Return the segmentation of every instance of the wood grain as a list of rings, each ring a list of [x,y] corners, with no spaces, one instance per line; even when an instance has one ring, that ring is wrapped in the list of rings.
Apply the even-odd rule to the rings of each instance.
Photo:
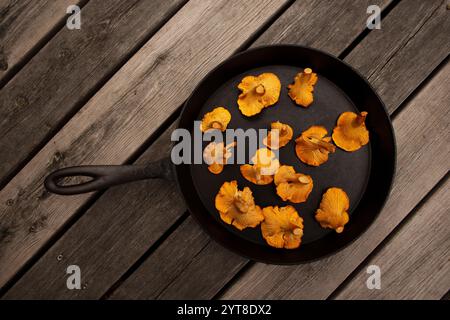
[[[130,1],[110,0],[92,0],[82,9],[82,26],[80,30],[70,30],[64,27],[0,92],[0,148],[3,152],[0,157],[0,186],[34,153],[69,119],[104,82],[114,74],[117,70],[146,40],[164,22],[183,4],[185,0]]]
[[[376,222],[358,239],[350,246],[338,253],[324,260],[295,267],[283,267],[260,264],[256,264],[225,293],[223,298],[227,299],[240,298],[248,298],[323,299],[327,298],[337,287],[364,259],[403,219],[450,169],[450,148],[447,142],[442,138],[442,134],[449,131],[449,120],[441,115],[447,112],[450,95],[448,89],[450,82],[450,64],[447,64],[394,119],[394,127],[396,134],[398,151],[396,180],[389,199],[385,207]],[[430,274],[436,270],[430,269]]]
[[[79,208],[89,200],[92,194],[66,197],[47,194],[43,189],[42,183],[46,174],[58,167],[79,164],[118,164],[126,162],[187,97],[195,85],[208,71],[235,51],[286,2],[282,0],[274,1],[263,0],[246,2],[238,1],[193,1],[189,2],[166,24],[120,70],[14,178],[0,193],[1,246],[0,251],[0,285],[2,286],[35,254],[50,237],[74,215]]]
[[[408,97],[418,84],[425,80],[431,70],[438,66],[448,55],[450,51],[450,41],[448,35],[450,31],[450,25],[449,12],[446,8],[445,1],[435,0],[429,1],[415,0],[401,1],[382,22],[381,30],[374,30],[364,39],[365,45],[355,47],[345,60],[367,77],[378,93],[391,113]]]
[[[314,47],[338,56],[355,40],[356,36],[363,32],[366,27],[367,16],[366,12],[368,5],[378,5],[383,11],[393,0],[362,0],[358,1],[350,0],[332,1],[334,0],[303,0],[295,3],[279,18],[275,21],[271,27],[256,40],[253,46],[272,44],[295,44]],[[330,23],[330,17],[332,17],[332,23]]]
[[[181,299],[201,297],[210,297],[214,296],[218,288],[223,287],[247,260],[229,251],[226,255],[216,254],[217,250],[222,251],[222,247],[208,237],[190,216],[156,251],[145,261],[145,265],[140,268],[138,272],[132,274],[132,281],[127,281],[112,295],[111,299]],[[205,264],[205,257],[209,257],[208,262]]]
[[[173,203],[174,197],[162,197],[157,193],[166,194],[172,192],[173,185],[161,183],[154,185],[150,183],[145,185],[139,182],[107,191],[92,207],[37,263],[9,292],[7,297],[50,298],[72,298],[76,296],[94,298],[98,298],[138,259],[152,244],[185,210],[180,203]],[[208,250],[201,251],[204,241],[186,243],[170,236],[167,244],[156,252],[157,260],[151,255],[137,278],[132,281],[118,293],[128,297],[147,297],[168,296],[170,292],[192,292],[189,296],[193,297],[192,281],[197,281],[193,271],[202,269],[190,269],[186,272],[187,278],[183,283],[183,277],[178,275],[183,268],[189,265],[194,256],[198,255],[198,261],[205,261],[206,253],[212,249],[216,258],[208,260],[208,268],[221,271],[220,275],[216,272],[209,272],[212,276],[208,278],[203,277],[202,285],[196,286],[195,296],[200,297],[217,291],[236,271],[246,260],[234,255],[214,244],[208,244]],[[291,17],[297,12],[302,12],[306,15],[300,20],[294,19],[296,33],[289,33],[288,41],[297,42],[306,39],[307,30],[318,29],[327,22],[327,17],[321,16],[317,12],[337,9],[330,1],[301,1],[293,4],[281,17],[284,22],[283,26],[277,22],[266,31],[273,35],[275,30],[283,34],[286,28],[290,28]],[[347,13],[346,18],[340,19],[336,29],[348,30],[348,33],[335,32],[336,37],[327,36],[327,41],[323,42],[320,37],[315,37],[316,41],[307,43],[319,47],[324,43],[334,54],[338,54],[365,28],[365,17],[359,14],[365,4],[361,1],[361,7],[355,6]],[[68,257],[67,261],[75,260],[87,270],[84,276],[90,284],[85,292],[69,292],[61,281],[60,275],[64,273],[63,266],[54,259],[61,253]],[[138,162],[149,162],[154,154],[165,154],[172,126],[159,141],[165,141],[151,146]],[[183,238],[190,239],[194,235],[203,233],[198,226],[189,222],[190,227],[175,231]],[[124,237],[117,236],[116,229],[124,228],[133,230],[132,234],[124,233]],[[345,29],[347,22],[358,19],[358,28]],[[149,275],[152,286],[141,286],[142,281]],[[234,263],[231,268],[221,268],[224,258],[229,264]],[[172,287],[167,286],[172,276],[177,278]],[[176,245],[183,249],[183,254],[178,257]],[[158,210],[159,205],[169,208],[168,212]],[[114,249],[104,250],[105,243],[109,243]],[[128,220],[117,219],[117,215],[125,215]],[[148,213],[145,219],[139,217],[143,211]],[[99,228],[95,226],[110,224],[110,227]],[[123,212],[123,203],[127,203],[127,211]],[[152,274],[153,269],[160,270],[160,274]],[[159,190],[150,194],[147,190]],[[348,37],[344,42],[343,33]],[[102,269],[101,275],[95,270]],[[155,234],[149,235],[149,229]],[[178,288],[184,283],[184,288]],[[378,3],[384,5],[386,1]],[[283,18],[287,14],[289,19]],[[336,10],[333,14],[341,12]]]
[[[66,15],[66,10],[69,5],[75,5],[87,2],[78,0],[5,0],[0,3],[0,84],[4,82],[27,56],[44,41],[47,36],[59,25]]]
[[[448,179],[414,215],[377,254],[368,261],[365,266],[339,294],[336,299],[425,299],[438,300],[446,294],[450,286],[450,183]],[[369,290],[366,285],[368,275],[365,268],[370,265],[378,265],[381,271],[381,290]]]
[[[131,183],[108,190],[58,242],[50,248],[34,267],[9,291],[5,298],[54,299],[89,299],[100,298],[119,277],[157,240],[186,210],[183,202],[174,200],[180,197],[173,182],[157,179]],[[170,133],[176,126],[172,126],[138,159],[137,164],[144,164],[169,155],[170,151]],[[68,290],[64,280],[67,266],[71,264],[79,265],[82,271],[82,281],[85,286],[85,290]],[[30,281],[39,285],[30,285]],[[63,257],[58,261],[57,256]]]

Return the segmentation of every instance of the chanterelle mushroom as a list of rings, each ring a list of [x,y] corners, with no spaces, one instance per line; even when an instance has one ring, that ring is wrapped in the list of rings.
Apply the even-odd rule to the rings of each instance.
[[[231,115],[229,111],[223,107],[217,107],[211,111],[205,114],[203,118],[200,127],[201,132],[205,132],[212,129],[216,129],[221,131],[225,131],[228,125],[231,120]]]
[[[278,77],[272,73],[263,73],[258,76],[247,76],[243,78],[238,87],[242,92],[239,96],[237,101],[239,108],[243,115],[248,116],[252,116],[261,112],[263,108],[268,107],[276,103],[279,98],[281,87],[281,83]]]
[[[278,170],[275,175],[274,180],[275,185],[277,186],[276,190],[278,195],[285,201],[289,200],[294,203],[300,203],[306,201],[313,188],[313,181],[311,177],[307,175],[300,173],[296,173],[294,168],[291,166],[282,165]]]
[[[263,143],[268,147],[275,150],[280,148],[286,145],[292,139],[293,135],[293,128],[288,125],[282,123],[278,121],[271,123],[271,129],[266,138],[264,138]],[[278,139],[274,138],[278,133]]]
[[[320,224],[323,228],[327,228],[334,229],[337,233],[341,233],[344,229],[344,225],[349,221],[349,216],[347,211],[349,208],[349,199],[346,193],[341,188],[332,187],[327,190],[323,195],[320,205],[319,209],[317,209],[315,217]]]
[[[221,219],[227,224],[231,224],[240,230],[242,230],[248,227],[257,227],[264,218],[261,208],[255,204],[251,190],[246,186],[242,191],[238,190],[237,183],[235,180],[230,182],[224,182],[215,198],[215,208],[219,211]]]
[[[352,152],[357,150],[369,142],[369,133],[366,127],[365,122],[366,117],[368,113],[366,112],[361,112],[361,114],[357,114],[353,112],[343,112],[339,117],[337,121],[337,126],[334,128],[332,136],[333,140],[337,146],[346,151]]]
[[[208,169],[211,173],[218,174],[222,172],[224,167],[228,160],[231,156],[231,150],[236,144],[236,142],[233,142],[225,146],[223,142],[218,143],[212,142],[205,147],[203,153],[203,157],[205,161],[208,165]]]
[[[312,126],[301,134],[296,140],[296,153],[299,159],[303,162],[309,165],[314,166],[319,166],[324,163],[328,160],[328,153],[335,153],[335,147],[331,142],[331,137],[326,137],[327,131],[324,127],[320,126]]]
[[[263,185],[270,184],[273,180],[273,176],[279,168],[280,164],[274,152],[266,148],[262,148],[257,150],[254,156],[251,160],[252,165],[248,164],[241,165],[240,168],[241,174],[249,181],[255,184],[259,185]]]
[[[277,206],[273,207],[271,206],[263,208],[264,221],[261,224],[261,229],[263,237],[269,245],[277,248],[294,249],[299,247],[300,245],[303,234],[303,219],[298,214],[294,207],[290,206],[280,207]]]
[[[318,79],[317,74],[313,72],[311,68],[305,68],[303,72],[299,73],[295,76],[294,83],[289,85],[288,84],[289,91],[288,93],[292,100],[294,100],[296,104],[306,108],[313,102],[313,96],[314,86],[317,82]]]

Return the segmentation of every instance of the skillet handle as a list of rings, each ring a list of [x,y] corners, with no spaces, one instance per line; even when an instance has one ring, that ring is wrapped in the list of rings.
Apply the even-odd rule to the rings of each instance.
[[[165,158],[146,165],[95,165],[71,167],[56,170],[46,177],[44,184],[46,189],[51,192],[62,195],[72,195],[101,190],[113,186],[128,182],[141,180],[151,178],[164,178],[169,180],[173,180],[172,164],[169,158]],[[64,186],[58,183],[64,178],[79,176],[91,177],[93,179],[83,183]]]

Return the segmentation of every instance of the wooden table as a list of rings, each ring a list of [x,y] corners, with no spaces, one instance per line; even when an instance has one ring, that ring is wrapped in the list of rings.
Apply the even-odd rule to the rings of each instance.
[[[450,164],[449,130],[450,40],[450,13],[446,1],[438,0],[297,0],[151,0],[132,1],[110,0],[0,0],[0,225],[0,285],[3,298],[88,299],[208,299],[212,298],[335,299],[410,298],[447,299],[450,286],[450,198],[448,175]],[[212,241],[190,217],[173,183],[160,180],[137,182],[92,194],[64,197],[47,193],[43,188],[43,179],[52,170],[70,165],[143,163],[168,155],[170,137],[183,103],[200,79],[216,65],[234,53],[251,47],[278,43],[302,44],[324,50],[343,59],[364,74],[385,102],[393,120],[398,147],[397,175],[390,197],[381,215],[366,233],[344,250],[324,260],[297,266],[275,266],[252,262],[230,252]],[[382,10],[381,29],[366,29],[367,7],[376,3]],[[68,30],[66,9],[71,3],[81,6],[81,29]],[[66,269],[71,264],[81,268],[82,290],[68,290]],[[378,265],[381,270],[381,290],[369,290],[366,285],[369,265]]]

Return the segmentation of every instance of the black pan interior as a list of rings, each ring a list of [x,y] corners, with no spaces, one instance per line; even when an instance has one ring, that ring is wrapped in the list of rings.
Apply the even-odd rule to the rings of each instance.
[[[356,72],[336,58],[312,49],[294,46],[272,46],[247,51],[232,58],[211,72],[201,83],[187,102],[180,121],[180,127],[193,130],[192,124],[215,106],[225,106],[233,116],[228,128],[269,128],[271,122],[278,120],[291,125],[294,130],[294,138],[311,125],[322,125],[331,133],[339,114],[345,111],[368,111],[367,125],[371,135],[371,143],[356,152],[350,153],[337,149],[336,153],[330,155],[329,161],[319,167],[311,167],[302,163],[296,156],[293,141],[281,149],[279,156],[281,164],[293,165],[296,171],[311,175],[314,181],[313,190],[306,203],[296,204],[282,201],[275,193],[274,185],[258,186],[247,181],[241,176],[238,165],[227,165],[221,175],[212,175],[207,169],[207,165],[178,165],[177,170],[180,187],[190,210],[212,237],[231,249],[243,255],[256,260],[275,263],[295,263],[318,258],[333,252],[347,244],[365,230],[381,208],[391,185],[395,163],[395,144],[391,124],[382,103],[367,83]],[[237,180],[240,189],[248,185],[253,192],[256,203],[262,207],[270,205],[284,206],[289,204],[294,206],[304,220],[304,236],[300,248],[293,250],[275,249],[268,246],[262,237],[259,226],[240,231],[222,222],[214,206],[214,198],[223,182]],[[280,98],[276,105],[263,110],[259,115],[249,118],[242,115],[238,109],[236,101],[239,91],[236,86],[245,75],[257,75],[263,72],[273,72],[280,78],[282,85]],[[324,191],[331,186],[342,187],[350,197],[350,220],[343,233],[338,235],[333,231],[321,228],[315,220],[314,215]],[[305,67],[312,67],[320,78],[315,88],[313,105],[306,109],[296,106],[287,95],[287,85],[293,81],[294,75]]]

